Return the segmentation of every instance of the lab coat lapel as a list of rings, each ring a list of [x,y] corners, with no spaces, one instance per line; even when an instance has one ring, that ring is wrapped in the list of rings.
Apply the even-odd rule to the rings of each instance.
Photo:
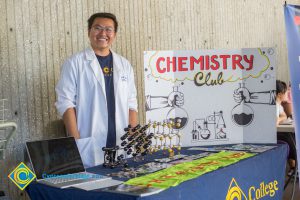
[[[94,52],[91,48],[87,48],[86,51],[86,55],[87,59],[89,62],[90,66],[92,69],[96,78],[102,89],[103,95],[104,93],[104,97],[106,100],[105,89],[105,84],[103,72],[102,73],[101,67]]]
[[[122,64],[118,55],[116,55],[112,50],[113,60],[113,71],[114,69],[113,73],[114,87],[114,91],[115,97],[116,99],[116,94],[118,94],[118,83],[120,79],[121,68]]]

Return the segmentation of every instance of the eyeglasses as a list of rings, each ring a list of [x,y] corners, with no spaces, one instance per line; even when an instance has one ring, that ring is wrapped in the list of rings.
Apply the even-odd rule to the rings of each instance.
[[[92,31],[97,34],[101,32],[102,31],[104,31],[108,34],[112,34],[114,32],[114,28],[110,27],[98,26],[94,26],[93,28],[92,26]]]

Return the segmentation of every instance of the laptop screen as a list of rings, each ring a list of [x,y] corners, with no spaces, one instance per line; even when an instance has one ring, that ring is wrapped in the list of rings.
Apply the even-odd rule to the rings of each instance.
[[[36,175],[37,179],[41,179],[46,178],[47,175],[60,175],[76,173],[85,171],[78,149],[74,137],[65,137],[67,138],[62,138],[47,140],[28,142],[26,142],[26,146],[33,169]]]

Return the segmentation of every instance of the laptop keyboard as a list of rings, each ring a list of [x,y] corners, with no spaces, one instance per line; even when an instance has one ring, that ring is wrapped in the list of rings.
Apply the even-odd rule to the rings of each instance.
[[[40,183],[44,183],[44,184],[60,188],[65,188],[77,186],[88,183],[88,185],[90,185],[94,182],[101,182],[103,183],[109,180],[111,180],[111,177],[95,174],[87,172],[81,172],[79,173],[70,174],[63,176],[50,178],[46,178],[39,181]]]
[[[46,181],[53,184],[58,184],[67,182],[79,180],[84,179],[82,178],[77,178],[79,177],[75,178],[64,178],[58,177],[60,178],[49,178],[44,180]]]
[[[54,184],[59,184],[68,182],[72,182],[77,181],[81,182],[81,180],[91,179],[95,179],[92,177],[96,174],[92,174],[87,172],[82,172],[84,173],[77,173],[63,176],[58,177],[48,178],[44,179],[44,181]]]

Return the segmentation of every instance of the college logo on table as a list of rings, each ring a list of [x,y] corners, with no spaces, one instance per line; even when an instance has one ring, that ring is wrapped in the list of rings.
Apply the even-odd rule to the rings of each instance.
[[[232,180],[228,189],[228,192],[226,196],[226,200],[247,200],[247,198],[245,194],[239,186],[234,178],[232,178]]]
[[[258,187],[256,187],[253,185],[248,188],[248,198],[247,196],[239,186],[234,178],[232,178],[226,197],[226,200],[253,200],[253,199],[257,200],[262,199],[265,197],[274,197],[279,188],[278,187],[278,181],[276,180],[266,183],[264,181],[260,183]]]
[[[22,190],[37,177],[36,176],[22,161],[8,176],[13,182],[14,183]]]

